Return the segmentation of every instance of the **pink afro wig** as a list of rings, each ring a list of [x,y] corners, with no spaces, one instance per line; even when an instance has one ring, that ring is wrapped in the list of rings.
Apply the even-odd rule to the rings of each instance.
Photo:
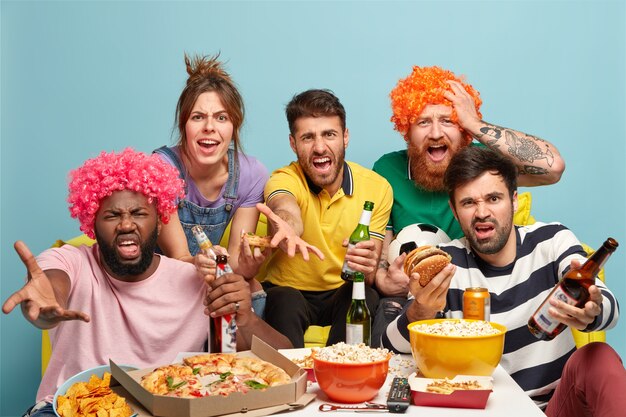
[[[410,126],[415,122],[426,106],[430,104],[435,105],[441,104],[452,106],[451,102],[444,97],[444,91],[453,92],[447,80],[458,81],[473,99],[478,116],[482,118],[479,109],[482,103],[478,93],[471,85],[464,82],[452,72],[436,66],[430,67],[424,67],[414,66],[411,74],[407,77],[400,80],[390,94],[393,115],[390,120],[394,123],[395,129],[403,135],[407,134]],[[452,119],[455,123],[458,121],[456,112],[452,111]]]
[[[157,211],[161,219],[166,224],[169,220],[169,216],[177,207],[177,199],[184,198],[183,180],[179,178],[177,169],[165,162],[157,155],[148,155],[128,148],[117,154],[102,152],[98,157],[88,160],[79,168],[70,172],[69,194],[68,198],[69,208],[72,217],[78,219],[81,225],[79,229],[91,238],[95,238],[94,227],[95,219],[101,200],[111,195],[114,191],[129,190],[144,194],[150,203],[155,203]]]

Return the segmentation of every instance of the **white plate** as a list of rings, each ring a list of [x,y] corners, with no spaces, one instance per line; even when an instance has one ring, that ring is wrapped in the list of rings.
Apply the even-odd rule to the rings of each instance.
[[[297,348],[293,349],[279,349],[278,352],[282,354],[284,356],[291,360],[301,360],[310,355],[312,351],[312,348]]]

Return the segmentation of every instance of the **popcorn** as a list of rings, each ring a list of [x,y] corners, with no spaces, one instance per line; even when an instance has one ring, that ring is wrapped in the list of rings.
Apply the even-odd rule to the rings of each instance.
[[[390,352],[386,349],[376,348],[372,348],[362,343],[355,345],[347,344],[343,342],[336,343],[337,344],[319,349],[316,354],[316,357],[321,360],[338,363],[368,363],[386,360],[389,356]]]
[[[457,322],[449,321],[444,321],[432,324],[422,324],[414,326],[413,330],[429,334],[448,336],[463,337],[484,336],[488,335],[499,334],[501,331],[493,327],[489,322],[483,321],[467,321],[461,320]]]

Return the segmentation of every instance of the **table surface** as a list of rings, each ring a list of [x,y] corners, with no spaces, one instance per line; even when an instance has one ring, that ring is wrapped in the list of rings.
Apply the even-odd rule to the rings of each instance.
[[[512,417],[540,417],[545,415],[532,401],[500,365],[493,374],[493,391],[490,395],[485,409],[472,409],[418,406],[412,404],[404,415],[432,417],[464,417],[468,416],[499,417],[503,416]],[[416,371],[415,362],[410,354],[404,355],[394,355],[391,360],[387,380],[376,397],[370,402],[385,404],[392,379],[397,376],[402,377],[407,377]],[[317,383],[307,382],[307,394],[314,394],[315,398],[303,408],[287,412],[279,415],[294,417],[332,417],[340,411],[319,412],[319,406],[326,403],[340,405],[331,401],[321,390]],[[137,413],[137,417],[149,417],[153,416],[120,386],[116,386],[116,392],[124,397]],[[304,349],[279,350],[288,358],[301,358],[305,356]],[[262,410],[251,410],[246,413],[231,414],[227,417],[249,417],[253,415],[267,415],[267,413],[257,413]],[[380,412],[362,411],[356,413],[352,411],[341,412],[341,417],[347,417],[351,414],[365,414],[370,415],[381,414]],[[194,353],[182,352],[174,362],[180,362],[181,358]],[[382,415],[391,416],[390,412]]]
[[[433,417],[442,416],[458,417],[471,416],[486,416],[528,417],[545,415],[524,392],[500,365],[498,366],[492,377],[494,386],[485,409],[470,409],[435,407],[428,407],[411,405],[405,414]],[[414,362],[411,355],[394,355],[390,363],[390,369],[387,381],[377,396],[370,402],[385,403],[392,379],[396,376],[407,377],[416,370]],[[316,394],[316,398],[303,409],[290,412],[286,415],[295,416],[325,416],[330,417],[338,412],[319,412],[319,406],[324,403],[337,404],[329,400],[316,383],[310,382],[306,392]],[[366,412],[370,415],[381,413]],[[342,411],[342,415],[347,414]]]

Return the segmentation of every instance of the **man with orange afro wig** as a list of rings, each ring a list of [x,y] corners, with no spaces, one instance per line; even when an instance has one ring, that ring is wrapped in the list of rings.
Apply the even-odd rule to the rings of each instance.
[[[242,350],[249,349],[253,333],[257,334],[268,343],[278,348],[292,347],[288,340],[252,312],[249,286],[241,275],[228,274],[206,281],[193,264],[155,254],[154,250],[161,225],[176,208],[177,199],[183,197],[183,183],[178,177],[178,171],[155,155],[147,155],[129,148],[120,153],[102,153],[71,173],[69,202],[72,216],[78,217],[83,231],[98,241],[92,246],[65,246],[46,250],[35,259],[26,245],[18,240],[14,248],[25,265],[27,273],[27,283],[7,299],[2,308],[5,315],[20,305],[24,317],[36,327],[49,330],[52,349],[49,364],[43,377],[36,398],[38,402],[27,414],[32,417],[54,416],[51,400],[58,387],[74,374],[112,360],[137,366],[141,368],[172,362],[180,351],[200,351],[206,346],[211,315],[237,314],[237,347]]]
[[[380,265],[376,278],[376,287],[383,295],[405,297],[408,290],[408,283],[403,279],[393,277],[388,271],[387,253],[389,244],[395,235],[406,226],[417,223],[424,223],[436,226],[445,232],[451,239],[460,238],[463,234],[448,205],[448,196],[443,184],[443,176],[452,157],[464,146],[487,146],[511,158],[517,166],[519,174],[518,181],[519,186],[533,186],[556,183],[564,170],[564,162],[555,146],[540,138],[485,122],[480,112],[482,101],[478,92],[461,78],[450,71],[437,67],[424,67],[414,66],[411,73],[405,78],[400,80],[390,94],[392,113],[391,121],[406,143],[407,149],[384,154],[374,165],[373,170],[386,178],[393,188],[394,202],[382,252]],[[402,255],[391,262],[402,263],[404,259]]]

